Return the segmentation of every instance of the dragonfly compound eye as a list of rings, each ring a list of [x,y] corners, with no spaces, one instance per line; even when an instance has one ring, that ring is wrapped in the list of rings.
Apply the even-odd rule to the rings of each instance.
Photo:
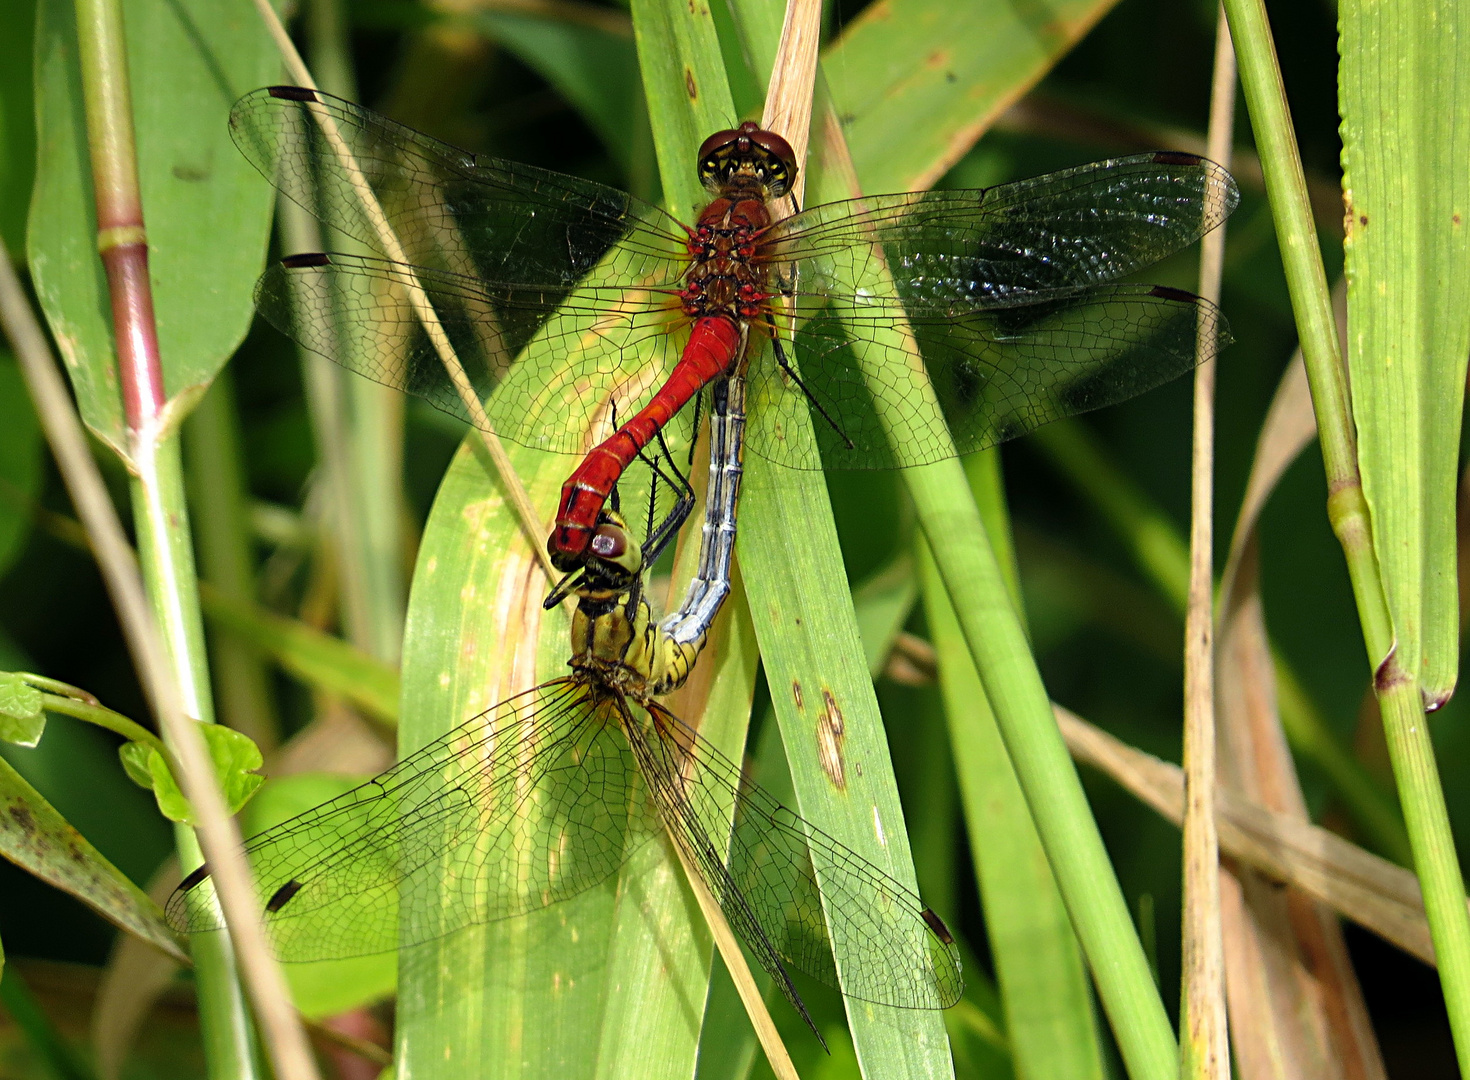
[[[625,553],[627,549],[627,536],[620,530],[605,526],[593,536],[590,546],[592,552],[601,558],[615,560]]]
[[[717,191],[741,173],[751,176],[766,188],[771,197],[780,197],[788,192],[796,172],[795,156],[788,143],[779,135],[762,129],[754,122],[746,122],[737,129],[729,129],[717,132],[706,139],[700,148],[697,160],[699,177],[708,190]]]

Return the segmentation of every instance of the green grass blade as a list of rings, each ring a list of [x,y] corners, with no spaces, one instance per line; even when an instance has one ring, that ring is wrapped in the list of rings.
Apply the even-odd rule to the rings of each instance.
[[[1470,18],[1462,3],[1413,0],[1389,5],[1351,3],[1343,5],[1340,90],[1345,188],[1349,201],[1345,247],[1348,294],[1348,362],[1364,492],[1372,512],[1374,542],[1390,605],[1400,665],[1416,674],[1430,710],[1447,700],[1455,685],[1459,653],[1456,578],[1455,496],[1470,323],[1470,130],[1465,111],[1470,92]]]
[[[935,552],[1000,722],[1080,935],[1086,944],[1103,999],[1129,1066],[1137,1077],[1173,1074],[1173,1035],[1075,773],[1058,738],[1022,629],[1004,593],[1001,568],[983,542],[971,546],[955,538],[984,535],[962,472],[948,464],[905,474],[927,535],[946,544]],[[1012,97],[1024,91],[1106,7],[1053,5],[1061,31],[1021,13],[984,6],[960,18],[952,8],[927,12],[924,4],[914,4],[916,18],[895,18],[889,5],[874,9],[871,28],[857,24],[825,63],[840,113],[849,118],[855,170],[870,191],[932,183]],[[965,58],[1006,40],[1024,59],[1008,70],[1011,80],[992,80],[993,68],[970,69]],[[893,111],[885,94],[898,98],[912,90],[913,97]],[[860,117],[871,114],[872,138],[862,136]],[[848,192],[815,193],[813,201],[844,197]],[[884,169],[888,154],[904,164],[895,172]],[[863,96],[856,83],[861,75],[875,88]],[[915,123],[915,108],[938,122]]]
[[[1028,802],[1125,1059],[1136,1080],[1174,1076],[1176,1054],[1173,1033],[1081,785],[1052,717],[1049,701],[960,463],[951,459],[902,473],[983,681]],[[935,399],[914,394],[900,406],[875,395],[876,414],[893,446],[917,440],[915,424],[927,440],[942,422]],[[857,358],[863,366],[907,361],[913,342],[898,328],[881,338],[868,326],[863,335],[876,341]],[[826,169],[812,193],[812,202],[832,201],[852,194],[838,170]],[[876,266],[861,279],[844,283],[855,294],[891,295],[893,283]]]
[[[276,661],[284,669],[314,689],[340,695],[381,722],[393,724],[398,720],[401,687],[397,670],[339,638],[324,633],[300,621],[287,618],[239,598],[228,596],[204,583],[201,589],[201,607],[209,620]]]
[[[637,57],[630,24],[611,9],[606,12],[608,18],[595,23],[492,10],[475,13],[469,17],[486,31],[488,37],[507,48],[539,74],[582,114],[612,155],[625,169],[632,169],[637,143],[629,135],[632,119],[643,108],[638,85]]]
[[[1309,210],[1305,182],[1270,26],[1262,0],[1226,0],[1225,6],[1237,50],[1242,84],[1258,144],[1309,380],[1329,490],[1328,514],[1347,562],[1402,805],[1440,967],[1441,983],[1462,1072],[1470,1072],[1470,921],[1465,910],[1465,890],[1434,753],[1424,718],[1424,699],[1418,681],[1423,671],[1413,649],[1398,653],[1387,591],[1374,547],[1371,517],[1361,486],[1353,410],[1338,349],[1324,271]],[[1374,18],[1360,50],[1365,61],[1378,54],[1377,20],[1403,17],[1396,8],[1344,11],[1343,19]],[[1417,76],[1424,67],[1396,54],[1381,61],[1396,67],[1402,79]],[[1441,47],[1455,49],[1454,24],[1447,24]],[[1464,18],[1457,9],[1445,8],[1456,19]],[[1392,108],[1386,100],[1375,108]]]
[[[1066,421],[1046,426],[1033,434],[1032,441],[1099,514],[1123,544],[1137,567],[1182,619],[1186,597],[1188,554],[1185,538],[1163,509],[1118,467],[1107,447],[1080,422]],[[1377,781],[1335,734],[1279,650],[1275,653],[1278,676],[1278,707],[1282,725],[1293,751],[1316,764],[1328,776],[1353,819],[1380,852],[1406,865],[1410,860],[1407,834],[1391,790]]]
[[[188,472],[186,482],[203,576],[225,595],[248,605],[255,597],[253,549],[248,519],[248,486],[232,372],[223,370],[183,428]],[[227,631],[209,642],[221,721],[249,736],[269,755],[282,739],[263,651]]]
[[[743,498],[741,534],[738,545],[771,696],[781,728],[800,813],[811,822],[910,888],[916,888],[912,859],[884,731],[849,596],[825,485],[820,474],[795,471],[752,461]],[[866,1077],[951,1076],[949,1049],[940,1013],[900,1010],[848,1002],[848,1020]],[[810,429],[787,435],[813,439]]]
[[[6,349],[0,347],[0,494],[0,569],[0,573],[6,571],[22,553],[33,526],[32,504],[42,484],[42,439],[39,424],[13,355]]]
[[[14,43],[6,64],[0,66],[0,239],[13,258],[24,249],[25,221],[32,190],[36,141],[32,91],[31,50],[29,46],[36,21],[36,0],[17,0],[0,6],[0,41]]]
[[[983,528],[957,463],[911,471],[910,487],[939,569],[1023,790],[1129,1071],[1136,1080],[1172,1077],[1176,1070],[1172,1031],[1120,888],[1074,768],[1051,715],[1049,701],[1010,599],[997,560],[984,538]],[[955,542],[965,536],[980,538],[979,542]]]
[[[1470,73],[1465,47],[1470,21],[1462,5],[1424,1],[1382,6],[1349,3],[1342,10],[1341,104],[1347,201],[1348,357],[1363,491],[1371,509],[1374,554],[1392,624],[1394,645],[1375,673],[1375,683],[1440,969],[1441,981],[1461,1072],[1470,1072],[1470,922],[1465,909],[1465,888],[1433,749],[1421,713],[1445,703],[1454,687],[1458,656],[1456,575],[1455,479],[1470,323],[1464,318],[1470,289],[1470,179],[1465,169],[1470,140],[1463,117]],[[1384,650],[1369,638],[1375,663]]]

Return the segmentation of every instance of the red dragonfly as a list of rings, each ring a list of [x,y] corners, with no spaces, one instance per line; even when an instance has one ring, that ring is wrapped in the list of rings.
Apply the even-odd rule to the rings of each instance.
[[[1200,333],[1218,349],[1230,342],[1225,320],[1209,302],[1179,289],[1115,282],[1194,242],[1233,211],[1239,195],[1226,170],[1196,155],[1163,152],[1119,158],[986,189],[913,192],[818,205],[773,224],[766,204],[787,192],[797,169],[785,140],[750,123],[711,136],[700,149],[697,169],[713,199],[691,229],[649,203],[598,183],[456,149],[338,98],[289,86],[251,92],[231,112],[232,135],[244,154],[289,197],[346,235],[380,247],[349,171],[313,113],[329,115],[369,181],[413,266],[369,257],[315,254],[288,258],[261,277],[257,306],[266,319],[311,350],[471,421],[407,292],[420,286],[475,383],[496,433],[526,446],[585,456],[565,485],[549,550],[562,570],[581,565],[600,510],[624,468],[709,383],[744,368],[749,382],[748,449],[793,468],[880,468],[917,465],[996,444],[1053,420],[1126,400],[1194,367]],[[889,446],[873,397],[904,407],[923,391],[922,381],[885,336],[904,323],[911,329],[943,417],[903,446]],[[786,441],[784,431],[808,415],[817,433],[818,455]],[[607,433],[590,450],[585,432]]]

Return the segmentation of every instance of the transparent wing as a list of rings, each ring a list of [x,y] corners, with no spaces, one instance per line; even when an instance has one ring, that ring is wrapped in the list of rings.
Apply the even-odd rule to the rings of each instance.
[[[910,467],[995,445],[1058,419],[1123,402],[1191,370],[1199,361],[1197,333],[1213,355],[1231,342],[1226,320],[1212,304],[1188,292],[1157,286],[1114,285],[1016,294],[1010,303],[939,316],[920,310],[908,319],[923,362],[920,368],[894,341],[889,313],[852,306],[839,315],[835,305],[818,310],[794,332],[795,363],[815,406],[765,353],[749,374],[747,443],[752,452],[797,469]],[[818,454],[802,450],[785,433],[807,415],[815,430]],[[904,424],[905,439],[891,446],[878,410],[879,402]]]
[[[775,319],[793,343],[802,380],[819,407],[811,411],[822,453],[819,461],[784,439],[785,429],[809,404],[769,358],[752,366],[749,437],[752,451],[796,468],[879,468],[915,465],[993,445],[1056,419],[1119,402],[1176,377],[1196,365],[1195,327],[1218,349],[1230,340],[1224,320],[1208,303],[1179,290],[1109,284],[1189,245],[1222,222],[1239,201],[1235,183],[1221,167],[1194,155],[1163,153],[1115,159],[987,189],[905,193],[816,206],[777,225],[763,248],[791,300],[792,315]],[[877,419],[878,403],[907,421],[903,445],[890,446]],[[920,372],[893,342],[894,326],[911,326],[924,362]],[[927,409],[926,376],[940,409]]]
[[[783,965],[801,971],[855,999],[904,1008],[943,1009],[955,1003],[963,990],[958,952],[943,925],[912,891],[809,823],[742,776],[740,768],[659,705],[651,705],[652,731],[630,724],[630,738],[653,797],[681,846],[697,865],[731,926],[804,1016]]]
[[[365,377],[419,397],[468,423],[473,422],[412,299],[414,288],[422,289],[483,405],[492,427],[500,436],[527,446],[569,454],[582,453],[613,430],[612,419],[630,417],[670,372],[687,337],[687,322],[674,307],[651,305],[648,292],[624,287],[586,285],[569,298],[539,286],[495,285],[459,275],[358,256],[317,254],[290,258],[268,269],[256,285],[256,308],[267,321],[300,344]]]
[[[370,782],[248,840],[244,849],[252,864],[274,949],[282,960],[309,961],[370,954],[433,940],[466,927],[530,912],[576,895],[612,876],[632,853],[661,829],[609,704],[572,679],[561,679],[516,696],[411,755]],[[213,880],[202,871],[185,880],[166,905],[169,921],[178,931],[197,932],[219,928]]]
[[[985,189],[914,192],[823,204],[793,216],[774,227],[761,249],[797,296],[852,297],[856,286],[883,270],[891,275],[904,312],[911,316],[961,317],[970,310],[1013,303],[1017,293],[1073,289],[1117,280],[1183,249],[1220,224],[1238,204],[1238,191],[1228,172],[1209,160],[1181,153],[1157,153],[1109,160]],[[882,307],[885,301],[863,296],[869,307]]]
[[[289,87],[273,87],[246,94],[231,109],[231,132],[242,153],[287,196],[327,224],[385,254],[416,264],[494,282],[511,282],[567,292],[616,246],[625,250],[631,276],[666,283],[676,282],[687,261],[685,230],[662,210],[604,185],[508,161],[468,153],[331,95]],[[404,249],[401,257],[387,249],[363,207],[358,176],[372,188]]]

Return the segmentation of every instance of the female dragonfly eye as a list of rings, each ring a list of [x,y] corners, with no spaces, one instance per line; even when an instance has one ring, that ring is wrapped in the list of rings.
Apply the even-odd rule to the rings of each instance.
[[[627,537],[623,531],[614,527],[604,526],[598,530],[591,542],[591,549],[594,554],[604,559],[616,559],[627,551]]]

